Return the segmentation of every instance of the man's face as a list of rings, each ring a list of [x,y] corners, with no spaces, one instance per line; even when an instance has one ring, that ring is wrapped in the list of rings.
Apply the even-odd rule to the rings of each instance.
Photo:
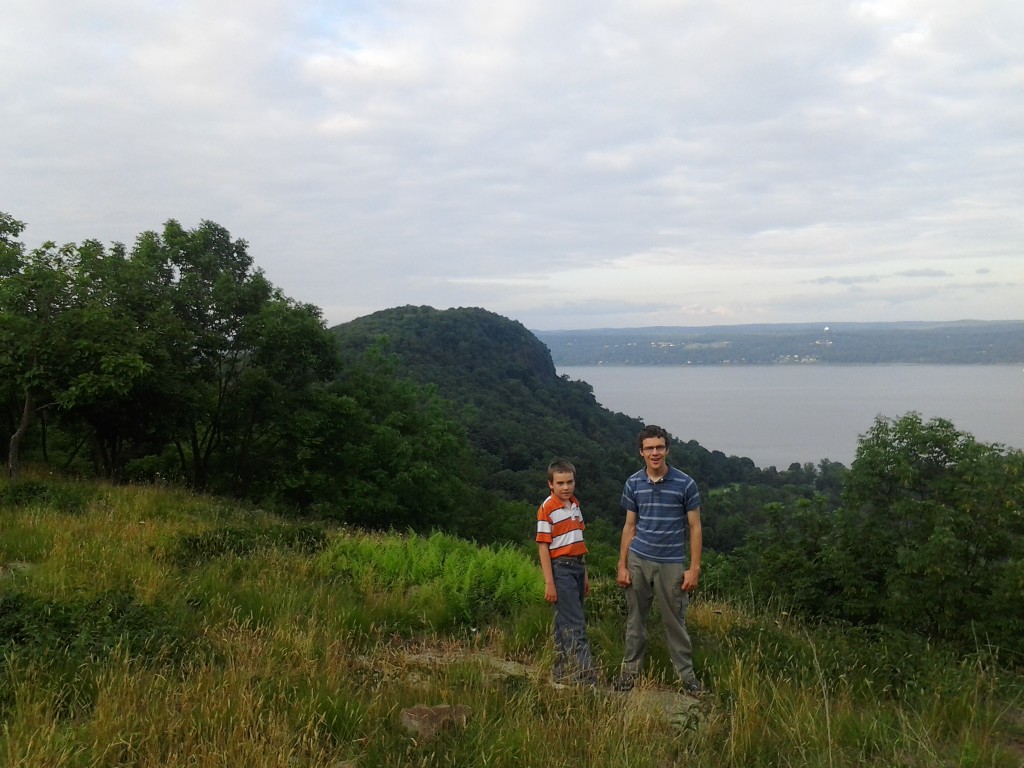
[[[575,485],[575,478],[573,473],[569,472],[553,472],[553,478],[547,482],[553,496],[565,502],[569,501],[573,494]]]
[[[643,440],[640,452],[649,473],[654,474],[659,474],[665,466],[665,462],[668,454],[668,449],[665,438],[659,437],[651,437]]]

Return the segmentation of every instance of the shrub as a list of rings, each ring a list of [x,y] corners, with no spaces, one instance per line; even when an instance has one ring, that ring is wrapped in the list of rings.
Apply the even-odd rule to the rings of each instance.
[[[26,650],[37,657],[55,654],[80,662],[106,657],[117,646],[132,656],[146,657],[180,653],[188,644],[173,620],[158,608],[140,603],[134,596],[121,592],[107,592],[92,599],[64,602],[47,601],[27,594],[7,594],[0,597],[0,648],[8,650]]]
[[[290,550],[308,553],[315,553],[323,549],[327,542],[326,534],[321,527],[313,525],[278,525],[227,527],[181,537],[170,546],[168,555],[171,561],[180,566],[191,566],[225,555],[243,556],[266,550]]]
[[[321,565],[329,575],[340,576],[367,591],[405,592],[411,610],[426,612],[438,623],[480,624],[494,617],[509,616],[522,606],[537,601],[542,593],[539,569],[520,552],[510,546],[484,547],[447,535],[436,533],[428,537],[419,536],[376,538],[353,536],[337,540],[322,554]],[[439,609],[438,600],[443,600],[444,610]]]
[[[54,511],[66,514],[78,514],[84,511],[94,494],[92,488],[82,483],[27,479],[0,485],[0,507],[20,508],[34,505],[45,506]]]
[[[121,592],[108,592],[91,599],[63,602],[49,601],[25,594],[8,594],[0,597],[0,651],[8,662],[0,674],[0,716],[15,705],[18,682],[25,672],[18,667],[31,667],[38,678],[38,685],[53,691],[57,716],[76,717],[92,709],[95,701],[100,663],[117,654],[155,664],[181,661],[196,645],[195,639],[184,631],[160,608],[139,603],[134,596]]]

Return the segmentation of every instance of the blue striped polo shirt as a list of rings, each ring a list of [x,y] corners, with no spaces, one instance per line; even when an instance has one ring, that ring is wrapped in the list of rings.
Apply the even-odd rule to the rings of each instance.
[[[667,474],[657,482],[651,481],[644,468],[627,478],[622,495],[621,505],[625,510],[637,513],[637,526],[635,536],[630,546],[630,551],[645,559],[657,562],[687,562],[686,544],[689,530],[687,513],[702,506],[696,482],[682,471],[669,466]]]

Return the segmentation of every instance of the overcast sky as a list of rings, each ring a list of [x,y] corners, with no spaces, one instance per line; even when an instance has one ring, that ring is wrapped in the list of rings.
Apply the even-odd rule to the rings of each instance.
[[[1024,318],[1024,3],[1019,0],[786,0],[485,0],[349,0],[5,0],[0,36],[0,209],[29,225],[21,238],[28,247],[90,239],[129,243],[173,217],[190,229],[209,218],[248,242],[255,263],[288,297],[320,306],[329,325],[402,304],[483,307],[539,330],[660,325]]]

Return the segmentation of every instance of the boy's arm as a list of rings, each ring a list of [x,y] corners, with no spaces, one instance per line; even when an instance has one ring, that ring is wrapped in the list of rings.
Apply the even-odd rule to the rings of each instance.
[[[617,583],[621,586],[626,587],[630,585],[631,579],[627,565],[627,561],[629,549],[636,532],[637,522],[637,516],[636,512],[626,511],[626,518],[621,537],[620,546],[620,555],[618,565]]]
[[[541,568],[545,583],[545,600],[550,603],[557,603],[557,594],[555,589],[549,543],[544,542],[538,542],[538,551]]]

